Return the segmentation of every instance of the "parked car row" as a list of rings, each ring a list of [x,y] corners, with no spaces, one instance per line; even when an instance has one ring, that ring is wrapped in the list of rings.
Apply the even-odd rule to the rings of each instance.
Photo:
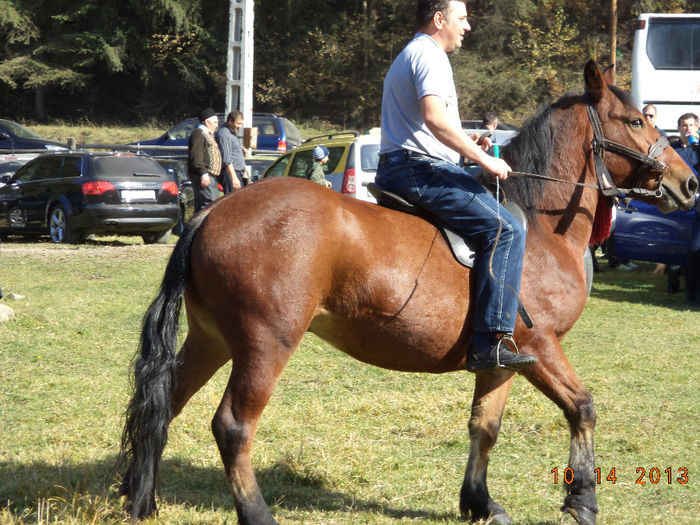
[[[17,234],[35,236],[48,234],[55,243],[76,242],[93,234],[115,233],[141,236],[145,243],[166,243],[180,214],[178,185],[159,164],[149,157],[80,151],[67,151],[41,155],[20,167],[6,185],[0,188],[0,237]]]
[[[270,113],[253,113],[253,127],[257,128],[257,143],[256,150],[287,152],[302,143],[302,137],[300,131],[289,119]],[[151,148],[147,146],[186,147],[191,133],[199,124],[199,120],[193,117],[181,121],[158,138],[131,143],[131,145],[138,146],[143,152],[154,156],[158,155],[176,157],[186,157],[186,151],[175,152],[164,149]],[[224,125],[226,115],[218,113],[219,126]]]

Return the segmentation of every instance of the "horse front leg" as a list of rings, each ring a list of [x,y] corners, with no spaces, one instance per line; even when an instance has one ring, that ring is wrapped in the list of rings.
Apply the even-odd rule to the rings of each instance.
[[[573,471],[573,482],[565,485],[567,494],[561,510],[571,515],[580,525],[595,525],[598,509],[595,491],[596,485],[594,447],[594,429],[596,421],[596,414],[592,396],[582,384],[563,352],[558,341],[553,337],[547,349],[547,359],[542,359],[535,365],[522,373],[528,380],[561,408],[568,422],[570,430],[570,448],[569,465]]]
[[[501,524],[511,523],[511,519],[502,507],[493,501],[489,494],[486,480],[489,454],[496,442],[500,428],[503,410],[514,379],[514,373],[506,371],[494,371],[477,374],[469,426],[470,436],[470,453],[460,496],[460,511],[464,518],[470,518],[474,521],[485,519],[490,523]]]

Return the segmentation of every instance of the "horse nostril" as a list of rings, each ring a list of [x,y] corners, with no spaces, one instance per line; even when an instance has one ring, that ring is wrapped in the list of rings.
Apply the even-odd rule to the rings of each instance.
[[[692,176],[687,179],[686,184],[686,189],[688,193],[689,194],[694,196],[698,189],[698,180],[696,177]]]

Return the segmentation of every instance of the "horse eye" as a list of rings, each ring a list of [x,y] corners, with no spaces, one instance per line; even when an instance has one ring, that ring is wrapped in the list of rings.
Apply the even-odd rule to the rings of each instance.
[[[632,126],[638,128],[642,128],[644,124],[643,123],[642,119],[637,118],[637,119],[632,120],[631,123]]]

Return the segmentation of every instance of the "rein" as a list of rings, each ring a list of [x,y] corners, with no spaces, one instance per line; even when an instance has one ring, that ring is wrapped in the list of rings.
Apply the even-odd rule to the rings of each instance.
[[[660,198],[662,193],[660,188],[664,173],[667,169],[666,164],[657,159],[669,144],[668,138],[662,136],[650,147],[646,155],[619,143],[609,140],[604,137],[601,121],[595,108],[589,103],[586,108],[592,125],[594,137],[591,142],[591,146],[596,170],[597,184],[592,184],[573,181],[532,173],[516,171],[509,172],[509,176],[530,178],[569,184],[582,187],[600,190],[607,197],[619,196]],[[606,150],[641,162],[636,178],[636,185],[632,188],[617,188],[604,162],[604,154]],[[647,168],[659,174],[654,191],[641,188],[642,176]]]

